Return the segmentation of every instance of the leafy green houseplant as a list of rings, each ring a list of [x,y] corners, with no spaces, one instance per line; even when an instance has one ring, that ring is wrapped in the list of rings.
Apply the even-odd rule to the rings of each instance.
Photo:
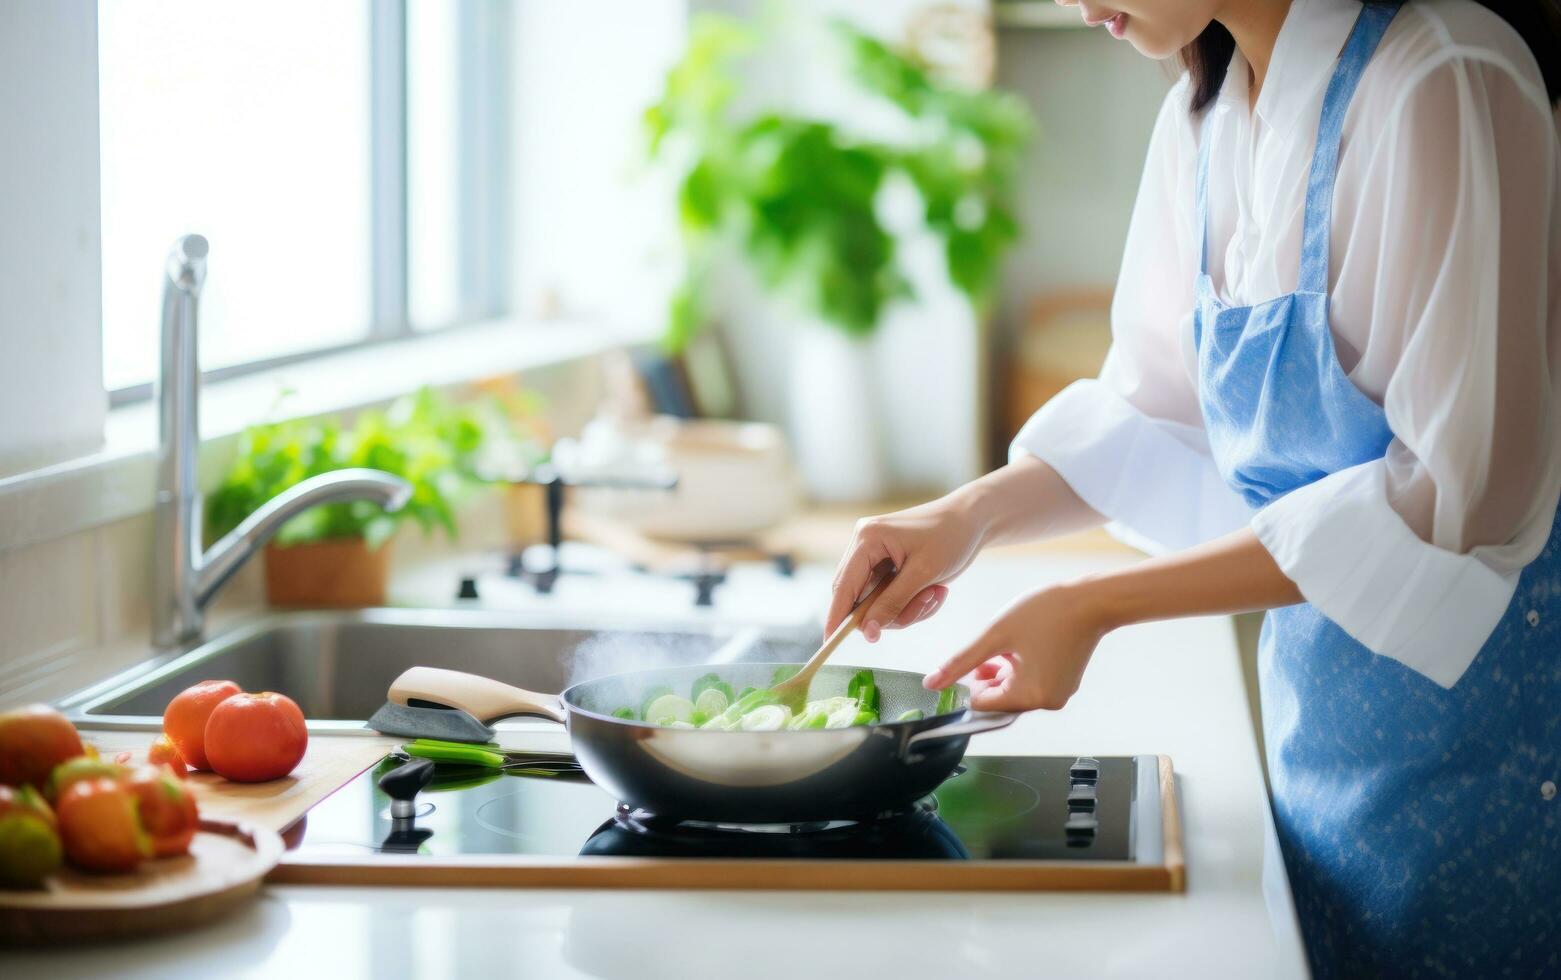
[[[856,337],[873,333],[891,302],[912,296],[912,287],[896,262],[897,236],[884,219],[883,192],[895,180],[909,181],[917,196],[922,227],[940,238],[948,277],[981,313],[992,298],[1002,254],[1019,237],[1014,201],[1021,157],[1032,127],[1024,104],[1011,94],[970,89],[941,81],[916,58],[842,23],[831,25],[854,85],[901,113],[905,136],[896,139],[864,134],[833,120],[771,110],[738,112],[742,72],[761,41],[755,30],[731,18],[705,14],[694,21],[685,57],[669,72],[661,98],[645,115],[650,157],[678,167],[678,216],[685,257],[685,278],[671,300],[665,342],[673,350],[681,349],[709,317],[707,297],[718,253],[739,255],[770,293],[783,297],[801,311]]]
[[[333,418],[291,420],[254,426],[241,434],[235,457],[221,484],[206,499],[207,534],[214,539],[226,533],[272,497],[312,476],[349,467],[371,467],[403,478],[413,486],[412,496],[401,511],[391,514],[366,501],[331,503],[306,511],[286,524],[266,550],[267,591],[274,605],[358,605],[382,603],[388,569],[387,543],[401,521],[414,520],[427,534],[441,529],[453,537],[457,531],[455,504],[478,480],[475,464],[489,427],[478,408],[455,404],[427,388],[396,401],[388,409],[360,412],[349,427]]]

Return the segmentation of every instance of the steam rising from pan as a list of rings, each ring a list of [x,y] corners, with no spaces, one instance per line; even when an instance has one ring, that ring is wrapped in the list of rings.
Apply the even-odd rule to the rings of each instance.
[[[735,662],[760,644],[762,638],[759,629],[738,629],[730,637],[696,633],[631,633],[609,632],[599,633],[560,656],[571,685],[607,675],[701,663],[722,664]]]

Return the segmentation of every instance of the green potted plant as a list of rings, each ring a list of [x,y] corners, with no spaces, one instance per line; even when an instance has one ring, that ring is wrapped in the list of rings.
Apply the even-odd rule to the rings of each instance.
[[[693,22],[685,56],[668,74],[660,100],[645,113],[649,155],[677,174],[678,216],[685,272],[669,306],[665,344],[676,352],[711,319],[710,296],[729,256],[746,265],[762,288],[806,327],[793,344],[792,428],[803,469],[817,496],[872,496],[872,476],[840,482],[852,467],[864,474],[878,445],[867,354],[860,341],[875,333],[893,304],[913,298],[916,290],[900,263],[902,243],[921,235],[935,238],[948,281],[968,300],[978,322],[990,307],[1003,254],[1019,237],[1015,200],[1022,155],[1031,130],[1028,112],[1016,96],[946,81],[915,57],[838,21],[828,28],[841,54],[847,83],[876,101],[901,123],[896,137],[826,118],[747,105],[737,98],[744,72],[760,48],[758,30],[730,18],[706,14]],[[809,456],[814,444],[830,447],[810,469]],[[896,198],[910,220],[894,220]],[[831,493],[819,494],[820,480],[836,483]]]
[[[207,497],[206,532],[214,539],[231,530],[264,502],[301,481],[321,473],[349,467],[371,467],[402,477],[413,486],[413,494],[404,509],[392,515],[365,501],[325,504],[290,520],[267,547],[264,556],[267,599],[272,605],[348,607],[383,604],[388,580],[390,541],[401,520],[414,520],[427,534],[437,530],[456,535],[455,503],[476,481],[476,459],[485,437],[485,422],[478,409],[455,404],[427,388],[396,401],[387,409],[360,412],[349,427],[334,418],[299,419],[254,426],[241,435],[234,459],[221,484]]]

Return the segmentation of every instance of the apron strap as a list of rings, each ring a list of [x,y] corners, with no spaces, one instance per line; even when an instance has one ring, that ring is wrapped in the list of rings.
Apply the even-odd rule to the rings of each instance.
[[[1368,0],[1358,16],[1326,90],[1306,195],[1298,291],[1327,293],[1332,200],[1344,118],[1359,80],[1403,0]],[[1213,105],[1208,106],[1201,128],[1196,180],[1196,220],[1200,229],[1199,274],[1207,274],[1208,211],[1207,192]]]
[[[1366,66],[1403,1],[1366,2],[1356,21],[1325,94],[1306,194],[1298,292],[1326,293],[1328,286],[1332,202],[1344,120],[1353,95]]]

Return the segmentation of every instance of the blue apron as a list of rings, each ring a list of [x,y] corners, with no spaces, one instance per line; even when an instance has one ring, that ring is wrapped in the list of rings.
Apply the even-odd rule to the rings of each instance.
[[[1372,653],[1308,603],[1272,610],[1264,622],[1259,651],[1260,685],[1275,821],[1313,971],[1319,976],[1561,975],[1561,801],[1555,791],[1561,768],[1561,526],[1556,520],[1544,552],[1522,573],[1512,604],[1466,673],[1450,691],[1394,660]],[[1214,459],[1224,479],[1255,508],[1334,472],[1383,457],[1392,436],[1383,409],[1353,386],[1337,362],[1329,328],[1327,286],[1331,205],[1343,122],[1354,88],[1399,5],[1366,4],[1326,91],[1305,205],[1298,291],[1245,309],[1222,306],[1206,271],[1209,126],[1204,126],[1197,177],[1197,212],[1205,240],[1193,322],[1202,410]]]

